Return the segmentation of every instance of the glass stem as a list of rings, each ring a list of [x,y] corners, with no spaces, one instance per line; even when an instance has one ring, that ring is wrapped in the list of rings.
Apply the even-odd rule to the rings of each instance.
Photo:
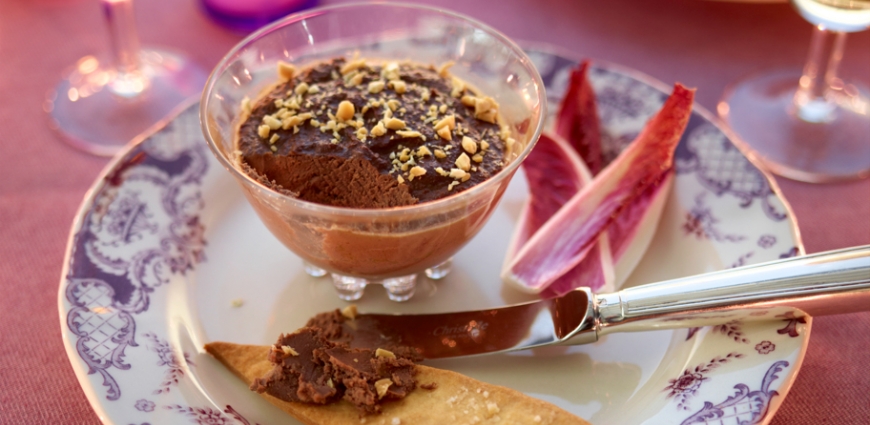
[[[138,35],[136,31],[132,0],[102,0],[102,5],[109,31],[112,64],[115,74],[109,84],[110,89],[116,94],[122,97],[129,98],[137,96],[147,88],[147,79],[141,74],[140,47]]]
[[[842,58],[845,45],[846,33],[828,30],[820,25],[814,27],[808,60],[804,67],[799,83],[799,87],[795,95],[795,106],[798,117],[805,121],[817,123],[829,122],[835,118],[837,104],[830,98],[831,90],[843,85],[837,77],[837,69]]]

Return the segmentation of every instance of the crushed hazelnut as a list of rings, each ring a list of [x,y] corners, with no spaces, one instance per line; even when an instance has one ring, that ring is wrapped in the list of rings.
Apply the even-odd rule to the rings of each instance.
[[[400,130],[405,128],[405,124],[404,121],[394,118],[389,118],[386,122],[385,124],[387,129],[396,130]]]
[[[434,156],[439,159],[447,158],[446,157],[447,155],[446,154],[443,150],[439,149],[436,149],[434,152]]]
[[[449,173],[446,171],[441,167],[438,167],[434,169],[438,174],[445,177],[449,176]]]
[[[366,66],[366,63],[364,59],[357,59],[346,63],[340,70],[340,73],[343,75],[349,74],[350,72],[355,71]]]
[[[484,98],[477,98],[474,106],[475,110],[474,113],[476,118],[487,122],[494,123],[496,122],[496,117],[498,108],[498,104],[491,97],[486,97]]]
[[[307,91],[308,94],[314,94],[319,93],[320,90],[318,86],[316,85],[310,85]]]
[[[472,156],[472,160],[475,162],[480,163],[483,161],[483,156],[480,154],[474,154],[476,155]]]
[[[486,151],[489,147],[490,146],[488,142],[484,141],[481,141],[480,144],[481,150]]]
[[[442,128],[447,127],[451,131],[456,127],[455,116],[451,114],[438,121],[435,125],[436,132]]]
[[[309,86],[306,82],[301,82],[300,84],[295,87],[294,91],[296,94],[301,95],[307,93]]]
[[[452,181],[448,186],[448,191],[452,191],[453,187],[461,183],[458,181]]]
[[[426,174],[427,172],[428,171],[424,168],[419,166],[415,166],[409,170],[409,180],[412,182],[413,178],[421,176]]]
[[[465,86],[463,82],[462,81],[455,78],[452,79],[453,85],[451,92],[451,96],[455,98],[459,98],[465,90]]]
[[[251,102],[249,98],[248,97],[244,97],[241,102],[241,106],[242,110],[246,113],[250,113],[251,111]]]
[[[291,347],[286,345],[282,345],[284,346],[281,346],[281,349],[285,355],[299,356],[298,355],[300,354]]]
[[[386,134],[387,129],[385,127],[383,123],[383,121],[379,121],[377,125],[376,126],[372,128],[371,132],[370,132],[372,136],[377,137]]]
[[[262,121],[264,124],[269,126],[270,130],[276,130],[280,128],[281,126],[281,121],[271,115],[267,115],[263,117]]]
[[[268,137],[271,129],[269,125],[265,124],[261,124],[263,125],[258,126],[258,135],[262,138],[264,139]]]
[[[464,171],[468,171],[469,170],[471,166],[470,159],[467,154],[463,152],[455,161],[456,166]]]
[[[269,141],[270,144],[274,144],[278,139],[279,141],[279,136],[277,133],[272,135]]]
[[[294,77],[296,70],[295,66],[289,63],[282,61],[278,61],[277,66],[277,72],[280,79],[284,81],[288,81]]]
[[[347,85],[351,87],[357,86],[361,84],[365,75],[361,73],[358,73],[348,80],[348,84]]]
[[[460,179],[466,176],[467,175],[466,171],[463,170],[459,168],[452,168],[449,173],[449,177],[456,179]]]
[[[464,136],[462,139],[461,144],[464,150],[470,154],[475,154],[477,151],[477,143],[472,139],[470,137]]]
[[[420,146],[417,150],[417,156],[422,157],[428,155],[432,155],[432,153],[427,146]]]
[[[341,309],[341,312],[342,316],[351,320],[354,320],[358,314],[356,305],[355,304],[351,304]]]
[[[395,354],[390,351],[381,348],[377,348],[375,352],[375,357],[378,358],[396,358]]]
[[[438,72],[439,76],[446,78],[448,76],[450,68],[455,65],[455,61],[448,61],[443,64],[439,67]]]
[[[405,93],[407,89],[407,86],[405,82],[397,79],[390,81],[389,85],[396,93],[401,94]]]
[[[448,140],[452,140],[452,136],[450,127],[444,126],[437,130],[436,133],[443,139]]]
[[[383,398],[386,394],[389,388],[393,383],[390,378],[384,378],[379,380],[374,383],[378,397],[379,399]]]
[[[417,131],[411,131],[409,130],[407,131],[400,130],[396,132],[396,134],[403,138],[421,138],[425,141],[425,136],[419,132]]]
[[[368,131],[363,127],[359,127],[355,133],[358,139],[362,141],[365,141],[368,134]]]
[[[372,94],[376,94],[381,92],[384,88],[386,83],[382,80],[376,80],[378,81],[373,81],[368,84],[368,92]]]
[[[403,184],[404,183],[404,179],[400,174],[398,177],[397,175],[397,180],[399,184]]]
[[[350,101],[344,100],[339,103],[338,108],[336,114],[336,118],[341,121],[347,121],[352,119],[354,115],[355,111],[354,105]]]
[[[477,99],[475,96],[469,95],[463,95],[461,99],[461,103],[466,106],[473,107],[476,105]]]
[[[387,106],[390,110],[395,112],[399,107],[400,105],[399,101],[395,99],[391,99],[386,102]]]

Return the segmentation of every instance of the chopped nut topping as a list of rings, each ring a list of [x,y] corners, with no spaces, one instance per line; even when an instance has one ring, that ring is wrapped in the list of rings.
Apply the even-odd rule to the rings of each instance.
[[[378,81],[373,81],[368,84],[368,92],[372,94],[376,94],[381,92],[384,88],[385,86],[385,82],[381,80],[376,80]]]
[[[388,80],[395,80],[399,78],[399,64],[396,62],[391,62],[382,68],[382,75]]]
[[[261,124],[263,125],[258,126],[258,135],[262,138],[264,139],[268,137],[271,129],[269,125],[265,124]]]
[[[452,191],[452,188],[461,183],[458,181],[452,181],[448,186],[448,191]]]
[[[377,394],[379,399],[385,396],[389,388],[393,383],[390,378],[384,378],[375,382],[375,386]]]
[[[475,162],[480,163],[483,161],[483,156],[480,154],[474,154],[476,155],[472,156],[472,160]]]
[[[301,95],[307,93],[309,86],[306,82],[301,82],[299,85],[298,84],[294,90],[295,94]]]
[[[456,166],[464,171],[468,171],[469,170],[471,165],[470,160],[470,159],[467,154],[463,152],[456,160],[455,163]]]
[[[435,131],[439,130],[447,126],[452,132],[456,125],[455,120],[455,116],[451,114],[438,121],[435,125]]]
[[[403,184],[404,183],[404,179],[400,174],[398,177],[397,175],[397,180],[399,184]]]
[[[314,94],[319,93],[320,88],[316,85],[310,85],[307,91],[308,94]]]
[[[419,166],[415,166],[409,170],[409,181],[413,181],[413,178],[421,176],[426,174],[427,170],[424,168]]]
[[[362,140],[360,141],[365,141],[368,134],[368,132],[364,127],[360,127],[355,133],[358,139]]]
[[[277,72],[280,79],[284,81],[289,81],[295,76],[296,70],[295,66],[289,63],[282,61],[278,61],[277,68]]]
[[[455,63],[454,61],[448,61],[443,64],[439,67],[438,72],[439,76],[446,78],[449,74],[449,69],[456,64]]]
[[[431,97],[430,91],[428,88],[424,88],[421,92],[421,97],[422,101],[427,102],[430,100],[430,95]]]
[[[282,345],[284,346],[281,346],[281,349],[285,355],[299,356],[298,355],[300,354],[291,347],[286,345]]]
[[[350,101],[344,100],[339,103],[338,108],[336,113],[336,117],[341,121],[347,121],[352,119],[354,115],[355,111],[354,105]]]
[[[459,168],[452,168],[449,173],[449,177],[456,179],[460,179],[468,175],[465,171]]]
[[[470,154],[475,154],[477,151],[477,143],[472,139],[470,137],[464,136],[462,139],[461,144],[464,150]]]
[[[364,59],[358,59],[347,62],[340,70],[341,75],[345,75],[353,71],[357,70],[366,66],[366,63]]]
[[[438,174],[445,177],[449,176],[449,172],[445,171],[442,167],[438,167],[434,169]]]
[[[396,358],[395,354],[390,351],[381,348],[377,348],[375,352],[375,357],[378,358]]]
[[[386,122],[385,124],[388,129],[395,130],[400,130],[405,128],[405,124],[404,121],[394,118],[389,118]]]
[[[354,320],[358,314],[356,305],[355,304],[351,304],[341,309],[341,312],[342,316],[351,320]]]
[[[420,146],[417,151],[417,156],[422,157],[428,155],[432,155],[432,153],[427,146]]]
[[[272,135],[269,141],[270,144],[274,144],[279,138],[279,136],[277,133]]]
[[[439,159],[447,158],[446,157],[447,155],[446,154],[443,150],[439,149],[436,149],[434,152],[434,156]]]
[[[484,141],[481,141],[480,144],[481,150],[486,151],[489,147],[490,146],[488,142]]]
[[[475,110],[475,118],[491,123],[495,123],[498,108],[498,104],[490,97],[483,98],[477,98],[474,106]]]
[[[397,79],[390,81],[389,85],[396,93],[401,94],[405,93],[407,89],[407,86],[405,82]]]
[[[451,96],[455,98],[459,98],[465,90],[465,87],[464,82],[455,78],[452,79],[453,85],[451,92]]]
[[[402,138],[422,138],[424,141],[426,138],[424,135],[417,131],[409,131],[411,130],[406,131],[400,130],[395,133],[398,135]]]
[[[353,87],[361,84],[364,77],[364,74],[360,73],[358,73],[348,80],[348,86]]]
[[[387,131],[383,123],[383,121],[379,121],[378,123],[370,132],[372,136],[377,137],[384,135]]]
[[[397,100],[395,99],[391,99],[386,102],[387,107],[394,112],[399,108],[400,104],[401,103]]]
[[[281,121],[271,115],[267,115],[263,117],[262,122],[267,125],[269,126],[270,130],[276,130],[280,128],[281,126]]]
[[[461,99],[461,103],[466,106],[473,107],[476,105],[477,99],[475,96],[469,95],[463,95]]]
[[[452,140],[452,137],[451,130],[448,126],[444,126],[437,130],[436,133],[443,139],[448,140]]]
[[[246,113],[250,113],[251,111],[251,102],[249,98],[248,97],[244,97],[241,102],[241,106],[242,110]]]

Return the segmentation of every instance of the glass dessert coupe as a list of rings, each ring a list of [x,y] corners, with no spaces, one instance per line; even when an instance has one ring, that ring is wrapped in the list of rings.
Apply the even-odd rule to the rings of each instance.
[[[238,181],[251,205],[270,231],[306,263],[306,271],[315,277],[330,273],[340,298],[347,300],[359,299],[367,284],[382,284],[393,301],[404,301],[412,298],[419,272],[437,280],[450,272],[450,258],[484,226],[518,167],[540,136],[546,111],[546,99],[540,75],[524,52],[501,33],[476,21],[444,10],[410,5],[371,3],[322,8],[287,17],[254,33],[232,49],[215,68],[206,85],[201,104],[201,120],[205,137],[215,156]],[[407,60],[436,66],[454,60],[450,73],[500,103],[499,116],[511,128],[516,144],[507,156],[502,170],[491,178],[463,192],[426,203],[400,207],[373,209],[337,207],[304,201],[272,190],[242,171],[232,155],[244,98],[256,99],[277,82],[277,61],[289,62],[298,68],[337,57],[357,56],[373,60]]]

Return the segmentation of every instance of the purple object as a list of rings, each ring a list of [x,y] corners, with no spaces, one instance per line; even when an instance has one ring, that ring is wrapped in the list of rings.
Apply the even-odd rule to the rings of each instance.
[[[201,0],[201,5],[208,16],[218,23],[232,29],[242,31],[252,31],[262,26],[292,13],[316,6],[319,0]]]

